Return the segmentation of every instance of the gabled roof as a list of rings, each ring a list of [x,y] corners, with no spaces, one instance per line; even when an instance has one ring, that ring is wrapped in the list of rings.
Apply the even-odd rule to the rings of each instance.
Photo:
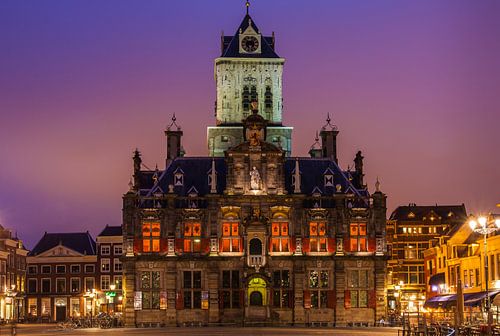
[[[256,25],[254,21],[249,14],[246,14],[241,23],[234,36],[224,36],[222,40],[223,44],[221,57],[226,57],[257,58],[280,58],[274,50],[274,42],[272,37],[261,36],[261,53],[255,54],[240,54],[239,49],[239,35],[241,30],[243,32],[251,25],[254,31],[260,34],[260,31]]]
[[[106,225],[106,226],[101,232],[98,236],[98,237],[107,236],[122,236],[122,226],[110,226]]]
[[[96,244],[94,240],[87,230],[86,232],[64,233],[46,233],[29,253],[30,256],[34,256],[40,254],[49,250],[59,245],[61,245],[77,252],[84,255],[96,255]]]
[[[400,206],[395,209],[392,213],[390,217],[391,220],[411,221],[422,221],[424,217],[433,212],[440,217],[445,221],[455,221],[462,222],[466,220],[467,216],[466,210],[464,204],[458,205],[443,205],[423,206],[419,206],[411,204],[407,206]],[[408,215],[412,212],[415,216],[409,217]]]

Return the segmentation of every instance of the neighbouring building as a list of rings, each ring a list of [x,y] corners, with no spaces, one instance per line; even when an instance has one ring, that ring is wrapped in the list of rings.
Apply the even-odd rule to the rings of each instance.
[[[221,56],[215,61],[217,125],[208,129],[209,156],[205,157],[186,157],[182,144],[183,133],[174,118],[165,132],[167,140],[166,169],[144,170],[138,150],[133,156],[134,174],[130,189],[123,197],[123,255],[124,317],[126,326],[174,325],[224,323],[255,323],[338,326],[355,325],[372,325],[386,314],[385,286],[386,274],[386,196],[380,190],[379,182],[371,194],[364,182],[363,157],[359,151],[354,158],[354,170],[340,168],[337,157],[337,127],[328,119],[308,157],[291,157],[291,128],[282,127],[282,75],[284,59],[277,55],[274,36],[265,37],[248,13],[234,35],[221,37]]]
[[[461,283],[464,295],[464,302],[466,307],[470,308],[481,305],[486,296],[486,273],[484,236],[472,230],[466,220],[459,227],[449,234],[434,241],[432,246],[424,252],[426,262],[424,268],[426,276],[427,294],[426,308],[450,308],[455,305],[456,301],[457,286]],[[500,306],[500,296],[496,298],[500,291],[500,236],[493,233],[487,237],[486,252],[488,263],[488,294],[495,306]],[[500,217],[500,215],[493,215],[494,219]]]
[[[24,320],[25,283],[26,285],[26,259],[28,252],[24,247],[22,241],[12,235],[11,231],[0,226],[0,319],[5,320]]]
[[[416,311],[422,308],[426,298],[426,279],[424,271],[424,251],[431,247],[431,241],[445,237],[447,233],[452,232],[467,220],[467,213],[464,205],[448,205],[418,206],[414,203],[407,206],[400,206],[395,209],[387,222],[387,241],[390,258],[387,265],[388,279],[387,293],[389,310],[398,312],[409,311]],[[445,266],[438,264],[439,269]],[[436,260],[444,263],[446,260]]]
[[[92,293],[96,288],[97,261],[96,244],[89,232],[78,232],[74,233],[46,233],[29,253],[27,260],[28,265],[27,276],[27,297],[26,309],[28,321],[63,321],[70,317],[76,317],[96,312],[95,306],[96,300],[85,295],[87,291]]]
[[[97,262],[99,266],[99,278],[100,290],[98,294],[100,306],[100,311],[111,312],[122,312],[122,261],[121,263],[123,241],[122,230],[121,226],[106,226],[96,238],[97,246]]]

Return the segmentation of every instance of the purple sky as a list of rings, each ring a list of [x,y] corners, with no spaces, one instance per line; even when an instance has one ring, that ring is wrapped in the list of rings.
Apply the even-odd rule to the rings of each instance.
[[[136,145],[143,152],[145,165],[163,167],[165,152],[163,130],[174,111],[184,130],[184,146],[189,155],[206,155],[206,126],[214,124],[213,111],[214,98],[213,61],[219,54],[220,31],[233,35],[244,14],[244,1],[230,0],[124,1],[33,1],[1,0],[0,10],[0,225],[15,229],[31,248],[44,232],[89,230],[96,235],[105,224],[118,225],[121,220],[121,196],[126,190],[132,168],[131,155]],[[305,156],[328,111],[339,128],[339,161],[345,169],[357,150],[363,150],[368,183],[372,191],[376,176],[380,177],[382,189],[388,196],[388,216],[396,205],[465,203],[469,212],[492,211],[500,200],[500,1],[434,1],[331,1],[253,0],[250,12],[264,34],[277,33],[277,53],[286,59],[284,79],[284,124],[294,127],[293,155]]]

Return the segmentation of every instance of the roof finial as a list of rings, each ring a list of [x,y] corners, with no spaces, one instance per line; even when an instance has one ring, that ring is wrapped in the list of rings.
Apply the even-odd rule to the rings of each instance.
[[[167,125],[167,130],[171,131],[169,130],[171,129],[173,125],[174,126],[178,129],[176,130],[179,131],[181,130],[181,127],[176,123],[176,119],[175,112],[174,112],[172,117],[171,119],[172,121],[170,125],[168,127]]]
[[[249,9],[250,5],[249,0],[247,0],[246,3],[246,14],[249,15]]]
[[[331,123],[332,121],[328,112],[327,115],[326,124],[322,127],[322,131],[327,131],[325,130],[334,131],[338,130],[336,125]]]

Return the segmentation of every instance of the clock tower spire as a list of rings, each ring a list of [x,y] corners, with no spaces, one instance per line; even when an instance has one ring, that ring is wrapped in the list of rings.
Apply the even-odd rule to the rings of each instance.
[[[252,113],[252,103],[256,103],[256,111],[268,122],[268,130],[266,140],[283,149],[289,157],[291,153],[291,139],[292,127],[286,127],[282,125],[282,76],[285,59],[280,57],[275,51],[275,36],[264,36],[249,13],[250,2],[246,0],[246,14],[234,35],[221,37],[221,56],[216,58],[214,72],[216,84],[216,126],[208,128],[207,136],[210,156],[223,156],[226,150],[237,145],[243,141],[242,134],[242,121]]]

